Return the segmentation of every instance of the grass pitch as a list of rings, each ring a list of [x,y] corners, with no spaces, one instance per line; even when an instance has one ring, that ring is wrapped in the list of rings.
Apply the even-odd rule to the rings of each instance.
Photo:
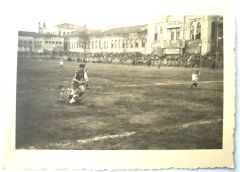
[[[199,87],[191,89],[191,68],[164,67],[158,68],[154,67],[108,64],[87,64],[90,86],[86,93],[83,97],[80,105],[74,105],[64,104],[57,102],[57,89],[59,85],[70,86],[71,80],[78,67],[77,62],[65,62],[63,69],[59,65],[59,61],[22,59],[18,61],[17,86],[16,123],[16,149],[60,149],[101,150],[116,150],[171,149],[222,149],[223,98],[223,70],[202,69],[199,82]]]

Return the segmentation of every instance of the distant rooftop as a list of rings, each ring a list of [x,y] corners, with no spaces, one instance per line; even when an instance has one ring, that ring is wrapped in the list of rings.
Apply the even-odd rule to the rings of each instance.
[[[63,24],[59,24],[55,26],[59,28],[72,29],[80,29],[85,27],[81,26],[80,26],[67,23],[61,23]]]
[[[136,25],[134,26],[118,27],[116,27],[102,31],[103,32],[98,33],[98,35],[114,35],[123,34],[134,33],[146,31],[147,27],[147,25]]]
[[[103,30],[98,30],[90,29],[83,27],[78,26],[67,23],[63,23],[63,24],[56,25],[57,27],[62,28],[76,28],[76,30],[72,32],[68,35],[66,36],[77,36],[84,35],[83,30],[84,32],[84,28],[86,29],[87,33],[87,34],[92,35],[98,36],[117,35],[127,34],[132,33],[145,32],[147,29],[147,25],[140,25],[121,27],[116,27],[110,28]],[[48,34],[42,34],[35,32],[23,31],[19,31],[18,34],[18,36],[35,37],[39,37],[43,36],[48,37],[59,37],[58,35]]]
[[[22,36],[33,37],[39,36],[39,33],[26,31],[18,31],[18,36]]]
[[[18,36],[33,37],[43,37],[41,36],[48,37],[59,37],[61,36],[49,34],[41,34],[36,32],[22,31],[18,31]]]

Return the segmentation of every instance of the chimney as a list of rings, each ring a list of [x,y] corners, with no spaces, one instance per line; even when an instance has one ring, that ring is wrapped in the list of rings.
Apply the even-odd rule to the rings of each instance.
[[[42,22],[38,22],[38,32],[41,33],[42,32],[41,23]]]

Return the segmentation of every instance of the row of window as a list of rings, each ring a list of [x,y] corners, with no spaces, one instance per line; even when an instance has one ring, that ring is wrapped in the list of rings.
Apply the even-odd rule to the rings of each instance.
[[[140,48],[139,43],[140,42],[141,42],[142,49],[143,47],[144,49],[146,40],[144,39],[143,39],[140,41],[136,40],[128,40],[124,41],[118,40],[111,40],[110,48],[112,49],[115,48],[115,49],[120,48]],[[108,41],[104,41],[103,44],[103,48],[101,42],[102,41],[92,41],[91,44],[91,48],[94,49],[92,48],[99,49],[97,48],[102,49],[100,48],[108,49]]]
[[[32,45],[18,45],[19,48],[23,48],[21,47],[26,48],[32,48]]]
[[[21,40],[19,40],[18,43],[20,45],[32,44],[32,41],[23,40],[25,41]]]
[[[82,42],[69,42],[65,44],[66,47],[67,45],[69,49],[79,49],[84,47],[84,43]]]
[[[32,45],[33,42],[32,41],[28,41],[24,40],[26,41],[20,40],[19,39],[18,44],[19,46],[28,45]],[[62,44],[62,42],[60,41],[45,41],[46,44]],[[42,41],[36,41],[34,42],[37,46],[38,45],[42,44]]]
[[[201,26],[200,22],[198,22],[192,21],[190,24],[190,39],[201,39]],[[170,33],[170,37],[167,39],[174,40],[179,40],[180,38],[180,27],[176,27],[178,28],[168,28],[168,32]],[[157,41],[158,41],[158,33],[155,33],[154,36],[154,40]],[[161,27],[160,30],[160,35],[161,35],[163,31]]]
[[[62,44],[62,42],[60,41],[45,41],[45,44]]]
[[[69,32],[63,32],[59,31],[58,34],[59,36],[63,36],[68,35],[71,33]],[[47,34],[57,35],[57,32],[47,32]]]
[[[112,40],[110,46],[111,49],[124,48],[141,48],[139,47],[145,48],[146,40],[147,39],[142,39],[141,41],[135,40],[128,40],[124,41],[118,40]],[[108,49],[109,47],[109,42],[107,41],[91,41],[86,43],[86,48],[99,49]],[[65,45],[67,45],[69,49],[77,49],[84,48],[84,43],[82,42],[67,42],[69,43]],[[139,43],[140,41],[140,45]]]
[[[168,31],[169,34],[170,32],[170,38],[168,39],[173,40],[179,40],[180,38],[180,28],[169,28]],[[158,41],[158,33],[155,33],[154,36],[154,41]],[[162,28],[160,31],[160,37],[162,34]]]
[[[168,30],[170,31],[171,34],[170,37],[170,40],[179,40],[180,38],[180,28],[172,28]]]
[[[42,44],[42,41],[35,41],[35,44]]]

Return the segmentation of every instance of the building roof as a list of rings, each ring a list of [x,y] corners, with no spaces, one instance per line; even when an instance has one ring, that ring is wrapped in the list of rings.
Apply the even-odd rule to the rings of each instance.
[[[103,36],[110,35],[115,35],[124,34],[135,33],[142,32],[147,30],[147,25],[138,25],[134,26],[120,27],[117,27],[105,30],[101,32],[93,34],[96,35],[105,35]]]
[[[18,31],[18,36],[29,37],[63,37],[61,36],[49,34],[41,34],[36,32],[22,31]]]
[[[79,36],[84,35],[86,34],[84,33],[89,34],[89,35],[101,32],[99,30],[95,30],[87,29],[86,32],[83,31],[85,30],[78,30],[70,32],[70,34],[65,36],[71,36],[69,37],[74,36]]]
[[[80,26],[67,23],[61,23],[63,24],[59,24],[55,26],[59,28],[70,29],[80,29],[85,27]]]
[[[18,31],[18,36],[23,36],[30,37],[34,37],[39,36],[39,33],[26,31]]]

